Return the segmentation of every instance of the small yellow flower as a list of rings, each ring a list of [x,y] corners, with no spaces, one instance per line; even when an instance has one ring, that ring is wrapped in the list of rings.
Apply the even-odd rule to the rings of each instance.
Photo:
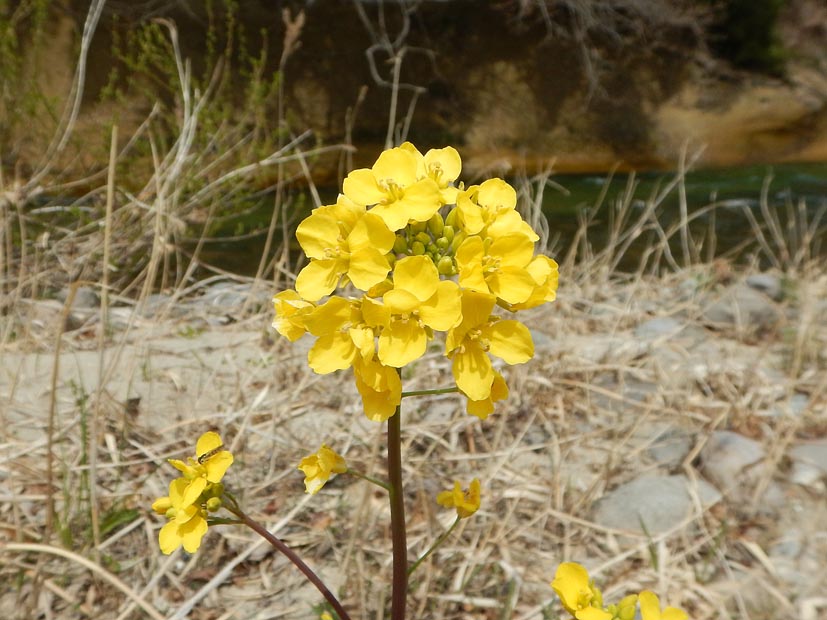
[[[275,312],[275,317],[272,323],[273,328],[292,343],[304,335],[307,330],[304,320],[315,309],[315,305],[305,300],[294,290],[288,289],[274,296],[273,301]]]
[[[187,552],[194,553],[200,547],[201,541],[208,529],[205,510],[201,506],[192,504],[186,496],[189,484],[185,478],[178,478],[171,482],[169,488],[169,496],[156,500],[152,506],[153,510],[168,517],[170,521],[162,527],[159,533],[159,545],[163,553],[169,555],[182,544]]]
[[[479,509],[481,500],[481,491],[479,479],[475,478],[471,482],[467,491],[463,491],[459,482],[455,481],[453,489],[440,492],[437,496],[437,503],[442,506],[448,508],[455,508],[459,518],[466,518],[472,515]]]
[[[644,591],[640,593],[639,598],[642,620],[687,620],[688,616],[685,612],[677,608],[672,607],[668,607],[661,611],[660,603],[657,595],[650,591]]]
[[[578,620],[612,620],[613,614],[607,611],[603,607],[602,595],[590,579],[587,570],[577,563],[567,562],[559,565],[551,585],[559,597],[565,609]]]
[[[504,378],[499,372],[494,371],[495,376],[491,386],[491,391],[487,398],[480,400],[473,400],[468,398],[466,405],[466,410],[468,414],[474,415],[484,420],[494,411],[494,403],[508,398],[509,390]]]
[[[323,444],[316,454],[310,455],[302,459],[297,468],[305,473],[305,481],[306,493],[315,494],[320,490],[329,479],[332,473],[344,473],[348,470],[344,458],[328,447]]]
[[[490,314],[495,304],[495,296],[473,291],[464,290],[462,294],[462,322],[449,331],[446,340],[446,353],[452,360],[452,371],[458,388],[472,401],[486,401],[491,395],[496,374],[488,356],[489,352],[512,365],[526,362],[533,357],[534,347],[529,330],[520,322],[513,320],[501,320]],[[502,395],[502,386],[498,386],[498,395]]]
[[[382,152],[371,169],[354,169],[343,182],[343,192],[346,197],[359,205],[372,206],[370,212],[381,217],[393,232],[402,228],[410,221],[424,222],[430,219],[442,205],[440,189],[436,182],[430,177],[418,178],[418,163],[415,154],[406,149],[397,147]]]
[[[404,142],[399,148],[407,150],[415,155],[417,162],[417,178],[423,178],[428,177],[435,181],[440,189],[441,200],[445,204],[454,204],[459,190],[451,185],[458,178],[461,171],[461,159],[459,154],[454,148],[449,146],[441,149],[431,149],[423,156],[411,142]]]
[[[471,236],[465,239],[458,248],[455,255],[459,276],[459,283],[461,287],[491,294],[509,304],[525,303],[538,285],[527,268],[534,258],[534,244],[528,236],[519,232],[513,232],[493,239]]]
[[[461,294],[456,284],[449,280],[441,280],[436,267],[429,258],[422,256],[411,256],[399,260],[395,265],[393,277],[393,288],[384,293],[382,305],[364,305],[365,319],[370,325],[381,328],[378,343],[378,358],[385,365],[400,368],[421,357],[425,352],[428,340],[432,335],[432,330],[445,331],[458,324],[461,318]]]
[[[210,485],[219,483],[229,467],[233,462],[233,455],[224,448],[222,440],[218,434],[210,431],[201,435],[196,444],[196,458],[189,457],[186,463],[176,459],[169,459],[170,464],[183,473],[183,478],[189,482],[182,496],[186,506],[195,502],[207,488]]]
[[[367,290],[383,280],[391,268],[386,256],[393,246],[395,237],[380,216],[365,212],[365,206],[356,205],[342,195],[336,204],[316,208],[297,228],[296,236],[302,248],[311,261],[298,275],[295,288],[302,298],[314,302],[331,293],[339,284],[343,275],[360,290]]]
[[[354,374],[356,386],[362,398],[364,413],[371,420],[377,422],[384,422],[394,414],[401,401],[402,386],[399,371],[395,368],[387,366],[374,359],[366,359],[359,357],[354,363]]]

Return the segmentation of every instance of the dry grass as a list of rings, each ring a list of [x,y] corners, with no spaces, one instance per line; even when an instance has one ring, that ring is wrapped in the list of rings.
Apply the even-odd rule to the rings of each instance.
[[[411,558],[424,551],[452,518],[433,503],[436,492],[454,480],[479,476],[484,482],[484,506],[415,574],[410,600],[412,618],[554,618],[550,579],[558,562],[569,558],[587,563],[610,597],[648,587],[697,618],[776,618],[817,614],[827,578],[823,561],[798,588],[791,587],[768,550],[789,532],[802,530],[823,550],[817,523],[824,515],[824,492],[787,483],[785,448],[796,438],[822,436],[827,425],[826,333],[816,310],[827,295],[827,269],[816,261],[789,264],[785,323],[770,332],[706,331],[703,354],[682,340],[642,343],[631,331],[652,316],[675,316],[697,326],[705,293],[744,275],[723,262],[674,265],[665,246],[654,246],[636,274],[620,274],[613,269],[631,231],[658,228],[654,205],[628,214],[632,199],[611,207],[623,224],[605,250],[565,261],[558,301],[530,317],[539,344],[536,360],[510,371],[511,398],[486,422],[464,414],[461,400],[451,395],[405,401],[403,430]],[[163,459],[188,453],[194,437],[207,428],[218,428],[238,458],[226,481],[248,509],[307,558],[360,618],[386,618],[390,556],[387,504],[381,495],[361,481],[340,476],[317,497],[305,497],[295,463],[323,439],[368,473],[383,476],[383,427],[365,420],[349,375],[313,376],[304,360],[306,345],[273,340],[267,296],[254,279],[229,278],[244,294],[235,306],[212,306],[201,296],[208,284],[180,290],[150,317],[141,313],[147,296],[132,302],[116,295],[106,332],[96,315],[78,329],[65,331],[65,312],[39,313],[20,294],[3,321],[0,477],[3,481],[0,613],[3,617],[310,618],[319,599],[288,563],[243,530],[215,527],[197,555],[164,557],[156,550],[158,519],[147,511],[152,498],[163,495],[172,472]],[[759,440],[767,450],[767,468],[751,490],[752,503],[723,502],[708,512],[700,509],[669,531],[651,538],[621,534],[594,523],[590,507],[607,491],[658,467],[645,452],[657,424],[686,429],[695,449],[674,472],[698,477],[694,457],[714,429],[729,428]],[[445,385],[451,377],[445,358],[435,349],[406,375],[406,390]],[[803,415],[767,415],[795,391],[811,397]],[[779,483],[788,503],[780,509],[764,502],[765,490]],[[630,393],[631,384],[651,387],[643,398]],[[681,232],[660,230],[661,241]]]

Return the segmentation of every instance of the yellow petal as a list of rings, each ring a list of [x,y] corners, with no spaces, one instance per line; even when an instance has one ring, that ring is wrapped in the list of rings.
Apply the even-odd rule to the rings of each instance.
[[[178,509],[186,508],[192,506],[198,499],[207,486],[208,482],[204,477],[199,477],[190,481],[185,490],[179,504],[175,507]]]
[[[439,209],[442,205],[440,191],[438,186],[431,178],[425,178],[411,185],[405,189],[402,199],[397,202],[398,207],[405,215],[405,224],[409,219],[420,223],[429,220]]]
[[[358,352],[349,334],[341,332],[320,336],[308,353],[308,364],[318,374],[327,374],[339,370],[343,370],[350,367]]]
[[[477,417],[484,420],[494,411],[494,403],[505,399],[509,396],[509,391],[506,382],[500,373],[495,371],[495,377],[491,388],[491,392],[488,398],[476,401],[468,399],[466,405],[466,412]]]
[[[206,478],[209,482],[214,483],[220,482],[227,470],[234,461],[233,455],[227,450],[223,450],[208,458],[205,463],[206,474]]]
[[[530,332],[525,325],[515,320],[501,320],[495,322],[490,326],[483,329],[483,336],[488,339],[490,347],[490,353],[499,357],[511,365],[524,363],[534,356],[534,347]]]
[[[394,288],[409,292],[421,302],[428,300],[436,291],[440,280],[438,270],[431,260],[425,256],[410,256],[399,260],[395,265],[393,278]]]
[[[414,154],[407,150],[398,147],[383,151],[380,155],[372,168],[373,174],[380,183],[393,183],[402,188],[408,187],[416,182],[417,160]]]
[[[304,321],[308,331],[315,336],[320,336],[327,335],[339,330],[350,320],[352,309],[351,303],[347,300],[338,296],[334,296],[321,305],[317,307],[307,314]]]
[[[383,254],[389,253],[395,243],[395,235],[387,226],[382,218],[372,213],[366,213],[363,217],[358,220],[347,238],[347,245],[352,253],[362,249],[371,248]]]
[[[209,431],[202,434],[197,441],[196,446],[196,457],[199,458],[208,453],[224,445],[219,434],[213,431]]]
[[[310,263],[304,267],[298,275],[295,284],[296,290],[303,299],[314,302],[331,293],[339,283],[340,277],[348,269],[348,261],[344,259],[328,259],[318,260],[312,259]]]
[[[559,565],[551,585],[560,599],[563,605],[569,613],[574,614],[580,606],[581,598],[583,593],[589,590],[589,576],[587,570],[582,566],[576,563],[570,562],[566,562]]]
[[[593,607],[587,607],[587,608],[580,610],[575,613],[575,618],[578,620],[612,620],[613,618],[612,614],[604,610]]]
[[[459,154],[455,148],[449,146],[441,149],[430,149],[424,156],[424,166],[429,176],[437,182],[440,187],[444,187],[449,183],[454,181],[459,177],[461,170],[461,159]]]
[[[370,169],[358,169],[349,173],[343,183],[343,193],[349,199],[360,205],[373,205],[381,202],[386,196],[386,191],[380,187],[375,176]]]
[[[180,546],[182,541],[178,530],[178,526],[174,521],[170,521],[162,527],[159,533],[159,545],[162,552],[167,555],[171,554],[174,551]]]
[[[496,238],[509,234],[516,233],[524,235],[532,242],[538,241],[539,237],[536,232],[532,229],[528,223],[524,221],[518,212],[514,210],[508,210],[499,213],[493,221],[489,223],[486,229],[486,233],[489,237]]]
[[[479,327],[487,323],[496,301],[495,296],[470,290],[463,290],[461,303],[462,309],[462,320],[460,325],[449,331],[446,340],[446,352],[450,353],[461,345],[468,331]]]
[[[369,297],[364,297],[362,304],[362,314],[364,322],[371,327],[385,327],[390,324],[391,310],[382,302]]]
[[[479,187],[477,198],[477,202],[481,205],[489,209],[497,210],[514,209],[516,206],[516,191],[506,182],[499,178],[495,178],[484,181]]]
[[[494,239],[490,247],[488,252],[490,256],[495,256],[499,258],[501,267],[510,267],[525,268],[532,261],[534,249],[534,245],[529,238],[520,233],[511,233]]]
[[[492,273],[486,280],[491,293],[509,304],[516,304],[525,302],[531,295],[536,287],[533,279],[525,269],[514,267],[503,267]]]
[[[203,536],[207,533],[208,525],[205,519],[199,515],[193,518],[183,525],[179,527],[179,534],[181,537],[184,548],[188,553],[193,553],[197,551],[200,546]]]
[[[642,591],[639,596],[639,600],[641,615],[643,620],[661,620],[661,611],[658,597],[652,591]]]
[[[400,368],[417,359],[423,355],[426,349],[427,341],[427,336],[424,329],[414,320],[392,320],[389,326],[385,328],[379,336],[378,347],[378,356],[383,365]]]
[[[390,265],[386,257],[387,251],[381,251],[371,247],[367,247],[359,250],[351,254],[349,268],[347,272],[348,277],[356,288],[364,291],[368,290],[385,279],[390,269]]]
[[[375,351],[374,330],[368,327],[356,327],[348,329],[348,333],[350,337],[362,358],[371,359]]]
[[[336,248],[339,244],[338,236],[339,232],[337,222],[330,212],[325,211],[325,207],[320,207],[300,223],[296,231],[296,237],[304,252],[309,258],[318,259],[326,259],[326,250],[330,248]]]
[[[452,360],[452,372],[458,388],[471,399],[476,401],[483,400],[489,397],[494,376],[494,371],[487,355],[476,342],[465,344],[464,349],[454,353]]]
[[[440,331],[446,331],[456,326],[462,319],[462,297],[460,289],[452,280],[440,281],[434,295],[420,306],[418,311],[421,321],[430,328]]]
[[[458,193],[456,197],[456,204],[459,216],[462,222],[464,231],[470,235],[475,235],[481,231],[485,225],[481,207],[472,201],[470,196],[470,192],[467,190]]]

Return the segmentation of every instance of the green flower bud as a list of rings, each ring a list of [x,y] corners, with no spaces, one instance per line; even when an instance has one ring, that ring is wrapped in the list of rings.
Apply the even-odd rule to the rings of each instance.
[[[437,262],[437,267],[439,274],[446,276],[454,275],[455,271],[454,263],[453,259],[449,256],[444,256]]]
[[[442,233],[444,226],[444,221],[441,215],[438,212],[432,216],[428,222],[428,229],[434,237],[439,237]]]
[[[452,252],[456,252],[458,248],[465,239],[466,238],[466,234],[462,232],[458,232],[455,236],[451,243]]]
[[[436,239],[435,243],[437,247],[441,250],[447,249],[450,245],[450,240],[446,237],[443,236]]]
[[[407,241],[404,236],[398,234],[395,239],[393,247],[393,252],[399,254],[404,254],[408,252],[408,245]]]
[[[423,243],[419,241],[414,241],[411,245],[411,251],[412,255],[416,256],[420,256],[425,254],[425,247]]]
[[[210,495],[214,497],[220,497],[224,492],[224,487],[223,483],[219,482],[218,483],[214,483],[210,485]]]
[[[455,228],[457,223],[458,213],[456,208],[451,209],[445,219],[445,225],[450,227]]]
[[[174,519],[177,513],[176,509],[173,507],[171,507],[166,511],[165,516],[168,519]]]
[[[208,499],[206,503],[206,507],[208,511],[212,512],[216,512],[221,508],[222,504],[222,500],[218,497],[213,497]]]
[[[392,253],[390,253],[386,255],[386,260],[387,258],[390,267],[393,268],[397,259],[396,255]]]
[[[455,230],[453,226],[446,225],[443,229],[442,236],[447,239],[449,243],[452,241],[455,235]]]
[[[425,231],[427,227],[427,222],[415,222],[408,225],[412,235],[417,235],[417,234]]]
[[[431,241],[431,237],[428,233],[424,232],[421,232],[416,234],[415,239],[425,245],[429,244]]]
[[[435,255],[439,254],[439,247],[434,243],[429,243],[425,246],[429,254]]]

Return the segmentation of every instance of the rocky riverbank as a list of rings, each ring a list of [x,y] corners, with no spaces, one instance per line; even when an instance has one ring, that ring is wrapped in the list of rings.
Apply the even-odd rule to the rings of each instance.
[[[698,620],[726,617],[756,620],[789,617],[814,620],[827,613],[827,501],[827,269],[822,265],[800,273],[743,272],[718,262],[656,277],[562,274],[558,301],[534,312],[529,320],[536,346],[535,360],[511,370],[512,395],[487,421],[469,417],[454,394],[404,402],[411,556],[419,555],[447,521],[433,501],[435,493],[454,479],[478,476],[483,481],[483,507],[424,568],[410,599],[418,618],[498,617],[508,607],[514,618],[539,619],[554,597],[547,584],[560,560],[584,562],[610,595],[648,586]],[[363,470],[382,476],[382,428],[361,416],[357,394],[348,375],[315,376],[305,367],[306,343],[288,344],[270,330],[269,287],[245,279],[206,281],[178,298],[158,295],[139,304],[113,299],[101,348],[99,298],[93,289],[79,289],[67,314],[61,301],[21,300],[2,321],[5,338],[0,354],[0,410],[3,432],[0,542],[44,542],[48,412],[53,411],[53,494],[58,508],[61,545],[90,558],[89,484],[100,511],[102,563],[163,616],[192,607],[191,618],[218,617],[233,608],[240,617],[252,617],[268,604],[285,618],[307,619],[317,598],[288,565],[238,530],[217,527],[193,561],[162,561],[154,540],[160,523],[147,509],[152,498],[165,494],[166,456],[180,456],[203,429],[218,428],[237,458],[225,483],[341,590],[352,607],[377,612],[387,594],[389,545],[383,545],[386,504],[362,482],[341,475],[318,496],[306,497],[295,463],[325,440]],[[32,581],[20,572],[24,556],[6,555],[0,567],[0,616],[33,617],[38,611],[56,618],[115,617],[131,603],[120,590],[97,583],[77,561],[42,555],[40,597],[32,601]],[[439,387],[450,370],[436,350],[417,364],[405,387]],[[228,577],[218,572],[230,562],[242,560]]]

